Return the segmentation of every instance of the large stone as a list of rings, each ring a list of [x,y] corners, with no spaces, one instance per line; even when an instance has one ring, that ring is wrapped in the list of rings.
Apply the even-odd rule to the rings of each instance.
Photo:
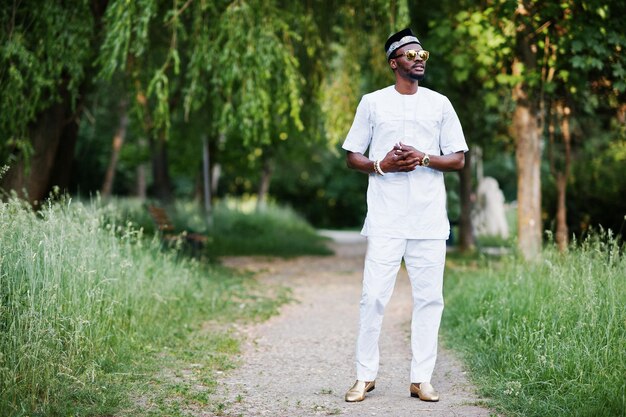
[[[498,236],[506,239],[509,235],[508,223],[506,219],[504,195],[500,189],[497,180],[491,177],[484,177],[479,183],[477,188],[476,199],[473,215],[473,222],[477,236]]]

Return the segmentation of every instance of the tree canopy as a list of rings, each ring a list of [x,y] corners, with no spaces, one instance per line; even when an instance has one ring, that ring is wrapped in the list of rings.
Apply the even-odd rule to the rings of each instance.
[[[160,198],[197,194],[204,140],[210,152],[215,195],[266,192],[273,177],[271,195],[292,204],[322,225],[353,226],[360,222],[363,201],[351,202],[363,189],[363,179],[345,171],[338,147],[349,128],[360,95],[393,82],[382,52],[388,34],[411,25],[431,54],[425,84],[449,96],[459,114],[471,148],[481,147],[486,168],[499,166],[492,172],[520,205],[520,228],[530,253],[545,228],[563,228],[563,224],[578,234],[597,222],[618,229],[626,207],[615,200],[626,181],[611,174],[626,160],[625,120],[626,60],[622,51],[626,44],[621,22],[626,6],[618,0],[551,1],[515,0],[439,2],[428,7],[404,1],[362,1],[198,0],[82,0],[71,4],[46,0],[36,8],[16,1],[1,10],[0,79],[0,158],[10,169],[0,180],[4,189],[13,189],[33,201],[41,201],[53,186],[91,192],[108,166],[118,173],[113,192],[130,193],[140,181],[139,168],[150,162],[149,192]],[[110,149],[115,130],[126,135],[120,150]],[[580,190],[579,185],[593,181],[603,185],[599,189]],[[589,200],[610,208],[610,212],[594,210]],[[517,165],[505,162],[512,151]],[[567,205],[572,217],[560,217]],[[331,214],[337,210],[346,211],[346,216]],[[111,153],[120,155],[112,165]],[[119,128],[128,119],[128,130]]]

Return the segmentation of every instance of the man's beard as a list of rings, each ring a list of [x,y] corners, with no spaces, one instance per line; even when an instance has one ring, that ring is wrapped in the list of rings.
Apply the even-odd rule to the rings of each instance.
[[[421,74],[418,75],[416,74],[411,74],[409,75],[411,79],[418,81],[422,81],[425,77],[425,73]]]

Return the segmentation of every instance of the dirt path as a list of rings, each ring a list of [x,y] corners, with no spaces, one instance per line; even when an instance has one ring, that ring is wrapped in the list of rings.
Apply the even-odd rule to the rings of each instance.
[[[265,322],[245,329],[247,335],[240,366],[221,380],[219,394],[225,405],[225,416],[266,416],[289,417],[331,415],[354,416],[438,416],[489,417],[492,413],[476,405],[480,399],[473,393],[460,364],[448,351],[441,349],[432,383],[442,395],[439,403],[425,403],[409,396],[409,323],[411,306],[410,287],[405,270],[400,273],[392,299],[387,309],[381,337],[381,365],[375,388],[362,403],[346,403],[343,397],[345,392],[354,381],[354,355],[365,241],[360,236],[350,233],[333,234],[336,255],[331,257],[305,257],[289,260],[258,258],[231,258],[223,260],[226,265],[256,271],[261,282],[281,284],[292,288],[296,301],[283,307],[280,315]]]

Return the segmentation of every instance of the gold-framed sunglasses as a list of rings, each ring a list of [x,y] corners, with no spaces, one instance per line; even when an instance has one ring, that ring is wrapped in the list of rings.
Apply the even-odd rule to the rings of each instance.
[[[412,50],[407,50],[403,53],[396,55],[391,58],[397,58],[401,56],[405,56],[409,61],[414,61],[419,57],[422,61],[426,62],[428,60],[429,56],[429,52],[425,50],[414,50],[410,49]]]

